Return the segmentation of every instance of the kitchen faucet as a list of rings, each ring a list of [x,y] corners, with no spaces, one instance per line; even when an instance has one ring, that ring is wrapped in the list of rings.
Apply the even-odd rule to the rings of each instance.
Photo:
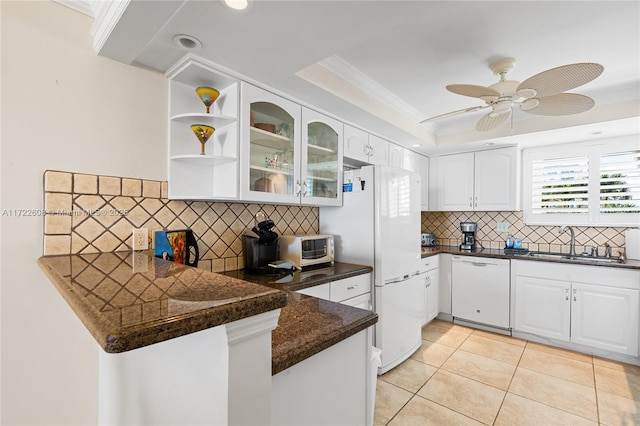
[[[563,225],[562,225],[559,230],[559,234],[561,234],[566,231],[565,230],[569,229],[571,239],[570,240],[570,256],[574,256],[576,255],[575,250],[575,236],[573,228],[571,226]]]

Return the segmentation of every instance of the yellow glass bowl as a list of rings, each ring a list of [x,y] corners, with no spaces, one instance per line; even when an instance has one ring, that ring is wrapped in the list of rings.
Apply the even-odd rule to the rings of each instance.
[[[219,91],[213,88],[209,87],[199,87],[195,89],[197,94],[206,107],[206,113],[210,113],[210,107],[216,100],[220,95]]]
[[[191,129],[201,143],[201,155],[205,155],[205,144],[210,137],[216,129],[208,125],[196,124],[191,125]]]

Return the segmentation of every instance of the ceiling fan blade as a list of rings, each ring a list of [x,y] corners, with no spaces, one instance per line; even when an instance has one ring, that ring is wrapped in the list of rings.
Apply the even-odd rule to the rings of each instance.
[[[517,94],[522,97],[529,98],[535,97],[539,99],[545,97],[561,93],[583,85],[593,80],[602,74],[604,67],[596,63],[576,63],[562,66],[541,72],[520,83],[516,90]]]
[[[566,93],[561,93],[555,95],[538,98],[533,98],[525,100],[521,105],[522,110],[533,114],[545,116],[554,116],[578,114],[586,111],[592,108],[595,104],[594,100],[590,97],[578,94]]]
[[[458,115],[469,112],[474,112],[483,109],[487,108],[491,105],[484,105],[482,106],[476,106],[467,108],[446,113],[431,117],[430,117],[421,121],[420,120],[420,124],[444,118]]]
[[[466,96],[483,99],[483,100],[488,101],[497,99],[500,95],[499,92],[491,88],[477,85],[461,84],[451,84],[446,86],[446,89],[453,93],[461,95]]]
[[[494,114],[493,112],[489,113],[484,116],[477,122],[476,126],[476,130],[481,131],[489,131],[495,129],[501,125],[511,117],[511,109],[510,109],[498,114]]]

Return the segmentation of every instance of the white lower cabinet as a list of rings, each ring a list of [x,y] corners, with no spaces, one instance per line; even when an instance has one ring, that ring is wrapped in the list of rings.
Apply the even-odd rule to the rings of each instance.
[[[368,361],[371,353],[371,333],[368,328],[324,350],[277,374],[272,377],[272,398],[271,425],[366,425],[368,413],[371,409],[369,400],[368,387],[375,386],[375,382],[370,383],[371,369]]]
[[[311,287],[296,291],[299,293],[316,297],[327,300],[333,301],[368,310],[372,310],[371,295],[371,274],[367,273]]]
[[[624,270],[605,267],[558,264],[546,264],[542,262],[513,261],[515,302],[514,330],[627,355],[638,356],[638,336],[640,293],[640,271]]]
[[[420,260],[420,265],[419,269],[420,275],[423,280],[424,290],[424,304],[422,325],[426,324],[437,316],[439,312],[439,255],[435,255]]]

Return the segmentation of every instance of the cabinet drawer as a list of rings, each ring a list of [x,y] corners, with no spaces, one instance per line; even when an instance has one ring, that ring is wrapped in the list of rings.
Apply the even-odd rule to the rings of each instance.
[[[336,281],[330,283],[330,300],[339,302],[371,291],[371,274],[365,274],[340,280]]]

